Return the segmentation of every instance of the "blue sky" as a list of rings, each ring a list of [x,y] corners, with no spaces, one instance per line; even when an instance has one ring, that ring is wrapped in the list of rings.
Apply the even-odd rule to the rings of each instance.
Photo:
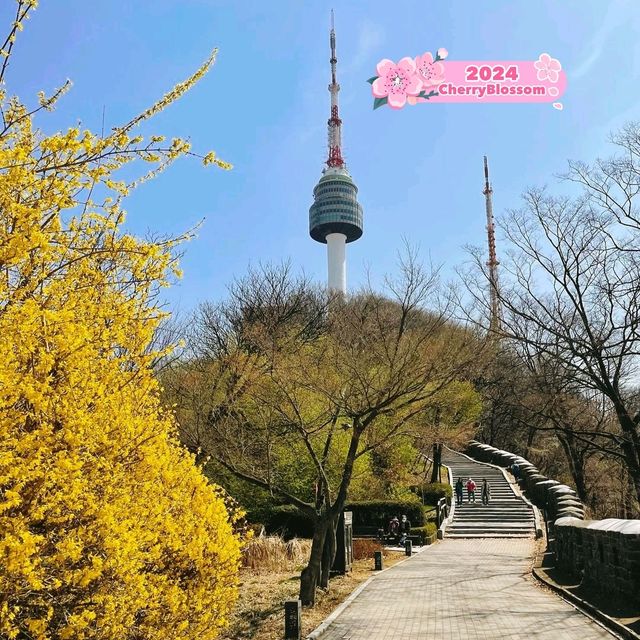
[[[196,150],[213,150],[236,167],[230,172],[201,167],[196,161],[183,160],[152,183],[144,184],[127,202],[129,228],[135,232],[179,233],[205,218],[197,238],[185,247],[183,280],[167,294],[170,306],[185,311],[202,301],[224,298],[227,284],[253,264],[286,260],[321,282],[326,278],[326,248],[308,237],[308,211],[325,156],[329,94],[328,31],[330,7],[335,8],[344,152],[365,212],[365,236],[348,247],[348,286],[355,289],[370,271],[374,282],[394,267],[397,252],[405,237],[449,273],[465,259],[464,244],[485,244],[482,155],[489,156],[496,214],[519,205],[519,194],[529,186],[555,183],[554,175],[564,170],[568,158],[589,160],[609,153],[607,134],[630,120],[639,119],[640,47],[640,6],[636,0],[602,2],[593,0],[500,0],[439,2],[314,0],[230,1],[204,0],[42,0],[19,40],[7,83],[9,91],[29,100],[71,78],[75,85],[54,114],[40,121],[49,132],[81,121],[83,127],[100,129],[104,104],[107,128],[131,118],[196,68],[215,45],[221,50],[215,68],[184,98],[157,118],[149,131],[190,138]],[[380,59],[412,56],[445,46],[451,60],[532,60],[544,51],[559,59],[569,79],[562,112],[546,104],[423,104],[401,110],[373,109],[368,79]],[[0,17],[7,24],[13,3],[3,0]]]

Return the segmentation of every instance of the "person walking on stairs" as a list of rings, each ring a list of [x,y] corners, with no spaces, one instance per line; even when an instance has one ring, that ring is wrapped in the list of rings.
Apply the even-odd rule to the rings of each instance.
[[[464,486],[463,482],[462,477],[458,477],[455,486],[456,502],[456,506],[462,505],[463,501],[463,492]]]
[[[476,485],[472,478],[469,478],[466,484],[467,491],[468,497],[468,501],[469,503],[473,501],[475,504],[475,495]]]
[[[490,498],[490,486],[486,479],[483,479],[482,483],[481,492],[481,496],[483,505],[488,505]]]

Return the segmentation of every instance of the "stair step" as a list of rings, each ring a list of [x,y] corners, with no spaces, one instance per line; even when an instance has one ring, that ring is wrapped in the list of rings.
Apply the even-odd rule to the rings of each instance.
[[[463,511],[456,509],[454,513],[454,517],[483,516],[491,516],[500,517],[512,515],[518,517],[526,517],[532,515],[531,511],[516,511],[507,509],[501,510],[495,510],[491,511],[487,510],[469,510]]]
[[[477,520],[497,522],[512,521],[525,521],[534,520],[533,514],[525,514],[515,517],[508,517],[488,516],[485,514],[472,514],[461,516],[458,513],[458,517],[454,517],[453,521],[463,520],[461,521]]]
[[[482,534],[497,533],[533,533],[534,531],[533,527],[523,528],[466,528],[462,528],[452,529],[446,533],[448,535],[452,535],[466,533]]]
[[[446,530],[454,530],[458,528],[479,529],[507,529],[511,528],[516,529],[530,529],[534,528],[534,523],[533,522],[511,523],[503,523],[471,522],[461,522],[454,525],[452,524],[448,526]]]
[[[496,522],[525,521],[534,520],[533,517],[526,514],[520,517],[504,517],[506,518],[499,517],[489,517],[481,515],[475,516],[468,516],[464,517],[454,518],[454,521],[492,521]]]
[[[445,536],[463,538],[502,537],[530,538],[535,534],[535,522],[533,510],[514,490],[513,486],[498,469],[478,462],[474,462],[460,455],[447,451],[442,461],[451,468],[454,482],[461,477],[464,483],[470,477],[476,482],[475,502],[469,502],[466,487],[463,492],[463,504],[456,505],[452,522],[445,528]],[[481,488],[483,478],[490,484],[491,498],[488,505],[481,504]]]
[[[446,528],[453,530],[457,528],[485,528],[489,529],[522,528],[532,528],[534,525],[533,521],[527,522],[494,523],[477,521],[478,522],[467,522],[453,523]]]
[[[499,530],[477,531],[468,531],[465,530],[461,531],[448,533],[446,537],[452,537],[456,536],[467,537],[480,537],[484,536],[491,537],[499,537],[514,536],[518,535],[524,537],[531,537],[535,535],[534,530],[519,531],[517,530]]]
[[[457,509],[454,513],[454,518],[475,517],[492,517],[496,519],[500,519],[504,517],[509,517],[524,518],[533,517],[532,511],[525,511],[515,512],[507,510],[501,511],[473,511],[459,512]]]

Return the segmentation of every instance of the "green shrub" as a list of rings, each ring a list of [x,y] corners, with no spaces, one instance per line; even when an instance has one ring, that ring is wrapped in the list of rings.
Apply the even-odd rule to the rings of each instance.
[[[431,521],[436,521],[437,512],[436,507],[432,505],[426,505],[423,507],[424,521],[425,524]]]
[[[389,522],[394,515],[400,519],[402,515],[406,515],[412,525],[420,526],[424,525],[425,521],[422,506],[418,501],[388,501],[374,501],[352,502],[345,505],[345,510],[353,512],[353,522],[354,528],[362,526],[382,528],[386,529]]]
[[[413,526],[422,527],[427,520],[420,502],[416,499],[412,501],[374,501],[352,502],[345,505],[345,510],[353,513],[353,528],[364,527],[373,527],[386,529],[391,517],[396,516],[400,519],[405,514]],[[311,518],[291,505],[279,505],[267,510],[263,510],[259,513],[267,535],[278,535],[288,540],[294,537],[303,538],[309,538],[313,536],[313,526]]]
[[[436,505],[439,499],[446,497],[449,503],[451,502],[452,494],[452,487],[447,483],[428,483],[418,487],[414,488],[414,490],[420,499],[422,499],[425,505]]]
[[[437,528],[434,522],[429,522],[423,526],[417,527],[412,527],[410,531],[410,535],[419,535],[421,539],[422,545],[429,544],[433,541],[433,536],[436,536]]]
[[[313,524],[311,518],[307,515],[291,505],[282,505],[273,507],[270,511],[262,513],[264,520],[264,525],[267,535],[277,535],[281,536],[286,540],[294,538],[311,538],[313,535]]]

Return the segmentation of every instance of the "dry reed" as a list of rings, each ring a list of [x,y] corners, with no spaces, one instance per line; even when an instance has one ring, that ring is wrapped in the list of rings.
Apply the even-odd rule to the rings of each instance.
[[[282,537],[260,535],[251,540],[244,549],[243,556],[243,566],[256,573],[265,572],[281,572],[294,571],[302,565],[306,564],[309,557],[311,546],[311,540],[295,538],[286,542]]]

